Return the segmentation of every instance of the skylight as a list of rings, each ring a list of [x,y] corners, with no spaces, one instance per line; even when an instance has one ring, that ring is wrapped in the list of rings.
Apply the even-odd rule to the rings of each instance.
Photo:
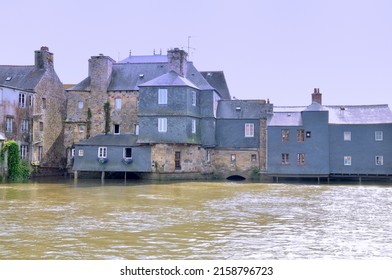
[[[13,78],[9,76],[8,76],[6,79],[6,81],[9,81]]]

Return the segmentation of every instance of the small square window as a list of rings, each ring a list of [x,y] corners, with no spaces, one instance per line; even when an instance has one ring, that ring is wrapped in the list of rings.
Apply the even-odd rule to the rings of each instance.
[[[83,157],[84,155],[84,151],[85,150],[81,149],[79,150],[78,151],[78,156]]]
[[[79,125],[79,132],[82,133],[84,132],[85,128],[85,126],[83,125]]]
[[[83,101],[79,101],[78,103],[78,107],[79,109],[83,109],[84,105],[84,102]]]
[[[376,131],[375,134],[375,141],[383,141],[383,131]]]
[[[236,163],[236,154],[231,154],[231,163]]]
[[[351,131],[345,131],[344,134],[344,141],[351,141]]]
[[[375,159],[375,164],[378,165],[383,165],[383,156],[376,156]]]
[[[251,160],[252,162],[256,162],[257,158],[256,154],[252,154],[251,156]]]
[[[349,166],[351,165],[352,161],[351,156],[344,156],[344,165]]]

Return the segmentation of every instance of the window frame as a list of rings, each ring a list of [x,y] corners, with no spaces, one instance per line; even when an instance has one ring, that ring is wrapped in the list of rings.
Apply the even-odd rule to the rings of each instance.
[[[290,163],[290,158],[289,153],[282,153],[281,156],[281,161],[282,165],[289,165]]]
[[[158,104],[161,105],[167,105],[168,101],[168,91],[169,90],[160,88],[159,90],[158,88]]]
[[[13,126],[14,118],[10,116],[7,116],[6,119],[5,128],[5,132],[12,133],[13,131]]]
[[[304,166],[305,164],[305,153],[298,153],[297,156],[297,165],[300,166]]]
[[[383,164],[383,157],[382,155],[379,155],[375,156],[375,165],[378,166],[382,166]]]
[[[122,98],[120,97],[118,97],[114,99],[115,110],[121,110],[122,108]]]
[[[120,124],[114,124],[114,128],[113,132],[115,135],[119,135],[121,132],[120,128]]]
[[[375,141],[383,141],[383,131],[375,131]]]
[[[19,107],[21,108],[25,108],[26,106],[26,101],[27,97],[25,93],[20,92],[19,95]]]
[[[165,133],[167,132],[167,118],[158,118],[158,132]]]
[[[79,109],[83,109],[84,107],[84,102],[82,101],[78,101],[78,107]]]
[[[191,122],[192,120],[191,126],[192,124],[192,134],[196,134],[196,119],[192,119]]]
[[[290,140],[290,130],[288,129],[281,129],[281,141],[284,142],[289,142]]]
[[[346,141],[351,141],[352,139],[352,135],[351,131],[344,131],[343,134],[343,140]]]
[[[304,142],[305,140],[305,130],[303,129],[297,129],[297,142]]]
[[[245,128],[244,126],[245,132],[245,136],[246,138],[250,138],[254,137],[254,123],[245,123]]]
[[[352,164],[352,157],[350,156],[344,156],[344,165],[347,166],[351,166]]]
[[[123,158],[126,159],[132,159],[132,154],[133,150],[132,152],[132,147],[124,147],[123,150]],[[129,150],[130,148],[130,156],[131,157],[127,156],[127,150]]]
[[[20,158],[24,160],[27,159],[28,151],[28,145],[20,145]]]
[[[98,158],[107,158],[107,147],[101,146],[102,147],[98,147]]]
[[[192,91],[192,106],[196,106],[197,104],[197,96],[196,91]]]

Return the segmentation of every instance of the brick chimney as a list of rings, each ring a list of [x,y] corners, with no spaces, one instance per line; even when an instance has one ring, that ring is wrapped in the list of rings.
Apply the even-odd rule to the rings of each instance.
[[[314,92],[312,94],[312,103],[316,102],[317,103],[321,105],[322,105],[322,94],[320,92],[319,88],[314,88]]]
[[[185,76],[187,68],[187,56],[188,54],[183,50],[178,49],[180,48],[175,48],[173,49],[168,51],[167,55],[168,59],[169,71],[173,70],[174,71],[183,76]]]
[[[53,69],[53,53],[49,52],[49,48],[45,46],[42,46],[40,50],[36,50],[35,53],[35,67],[38,69],[49,69],[49,68]]]

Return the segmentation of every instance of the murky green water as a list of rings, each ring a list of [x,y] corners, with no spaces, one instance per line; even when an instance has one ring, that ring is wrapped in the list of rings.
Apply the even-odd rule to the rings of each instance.
[[[240,183],[222,182],[185,182],[164,184],[106,181],[103,186],[100,181],[79,181],[77,185],[71,181],[0,185],[0,259],[304,259],[317,258],[340,259],[367,259],[392,258],[392,187],[388,185],[325,185]]]

